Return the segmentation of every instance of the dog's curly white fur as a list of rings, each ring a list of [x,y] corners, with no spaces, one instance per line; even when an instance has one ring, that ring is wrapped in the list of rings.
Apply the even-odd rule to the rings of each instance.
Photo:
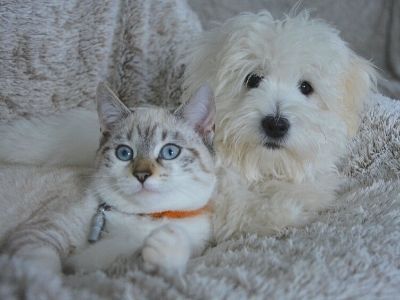
[[[243,14],[229,20],[221,26],[203,35],[193,46],[188,61],[185,83],[186,93],[190,94],[206,80],[214,87],[217,108],[216,145],[220,168],[220,182],[216,200],[215,231],[218,239],[223,239],[235,233],[248,232],[267,234],[281,230],[288,226],[305,224],[318,210],[328,207],[335,197],[335,192],[340,182],[336,164],[345,151],[348,139],[357,131],[360,112],[367,95],[375,86],[375,70],[369,62],[355,54],[340,37],[336,30],[321,20],[311,20],[307,12],[280,20],[275,19],[266,11],[256,14]]]

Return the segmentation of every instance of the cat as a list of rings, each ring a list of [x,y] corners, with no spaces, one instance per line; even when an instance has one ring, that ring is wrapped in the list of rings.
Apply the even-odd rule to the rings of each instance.
[[[129,110],[106,85],[102,83],[97,88],[97,107],[101,130],[101,137],[94,170],[20,166],[4,168],[1,181],[1,227],[3,231],[2,252],[53,272],[60,272],[64,269],[88,271],[107,268],[117,257],[131,255],[141,250],[144,269],[151,271],[162,270],[173,274],[184,272],[189,257],[200,254],[205,248],[211,235],[210,202],[216,181],[212,143],[214,133],[215,105],[211,90],[206,86],[201,87],[193,97],[173,114],[161,108],[153,107],[139,107]]]

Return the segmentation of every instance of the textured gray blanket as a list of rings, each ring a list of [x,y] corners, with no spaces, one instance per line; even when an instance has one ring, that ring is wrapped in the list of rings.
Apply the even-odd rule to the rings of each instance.
[[[172,107],[176,105],[180,96],[180,81],[183,71],[180,54],[195,33],[200,31],[201,27],[196,15],[192,12],[183,0],[148,0],[144,1],[118,0],[109,1],[75,0],[56,1],[48,0],[6,0],[0,2],[0,122],[39,114],[43,115],[79,106],[93,106],[96,86],[99,81],[108,80],[122,100],[129,104],[150,102]]]
[[[291,229],[281,235],[269,237],[249,235],[212,246],[202,256],[191,261],[187,274],[177,279],[143,272],[133,259],[117,262],[106,272],[55,277],[42,270],[32,269],[6,257],[0,257],[0,299],[19,299],[25,296],[29,299],[179,299],[183,298],[204,299],[245,299],[249,298],[274,299],[356,299],[396,299],[400,293],[400,102],[376,95],[365,113],[360,131],[350,146],[349,155],[342,162],[341,170],[347,181],[340,191],[335,207],[321,214],[316,221],[303,228]],[[151,0],[147,1],[63,1],[38,0],[34,1],[2,1],[0,5],[0,122],[20,117],[50,113],[79,106],[90,106],[94,97],[95,86],[100,79],[109,79],[125,102],[149,102],[175,106],[180,96],[180,79],[183,69],[178,51],[184,50],[185,44],[200,28],[197,18],[182,1]]]

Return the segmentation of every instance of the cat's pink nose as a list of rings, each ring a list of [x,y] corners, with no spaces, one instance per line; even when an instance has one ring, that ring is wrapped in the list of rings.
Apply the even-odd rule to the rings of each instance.
[[[149,172],[135,172],[133,175],[137,178],[139,182],[143,183],[145,182],[147,178],[151,176],[151,173]]]

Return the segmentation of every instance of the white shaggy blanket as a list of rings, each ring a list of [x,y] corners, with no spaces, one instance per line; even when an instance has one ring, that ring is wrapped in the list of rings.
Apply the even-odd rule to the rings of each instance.
[[[400,102],[376,95],[364,117],[360,132],[351,145],[350,154],[342,163],[342,173],[349,178],[341,190],[335,207],[321,214],[316,221],[303,228],[287,230],[283,235],[266,237],[248,235],[209,247],[203,256],[192,260],[186,275],[176,278],[144,273],[133,259],[118,262],[106,273],[102,272],[55,277],[42,270],[32,269],[6,257],[0,257],[0,299],[182,299],[245,299],[249,298],[276,299],[355,299],[395,299],[400,292]],[[200,28],[196,17],[181,0],[117,1],[92,1],[88,0],[60,1],[37,0],[33,1],[6,1],[0,5],[0,122],[26,116],[51,113],[55,111],[91,105],[98,80],[108,79],[126,102],[159,102],[173,105],[180,96],[179,82],[182,71],[176,51]]]

